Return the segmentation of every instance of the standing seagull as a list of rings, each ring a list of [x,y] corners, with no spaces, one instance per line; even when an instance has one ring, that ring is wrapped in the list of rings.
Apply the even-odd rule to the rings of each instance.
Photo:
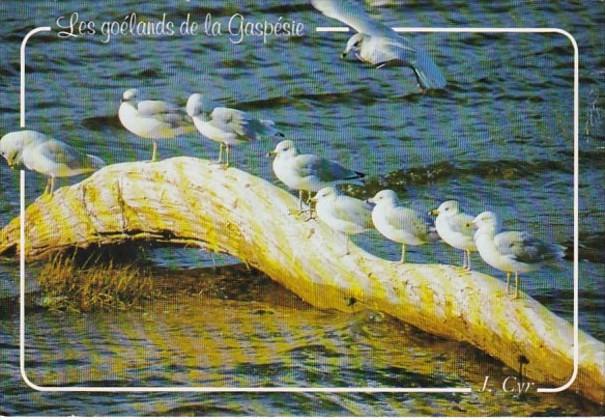
[[[439,89],[445,88],[446,81],[440,70],[426,51],[416,48],[405,38],[399,35],[392,29],[370,18],[359,4],[350,0],[311,0],[312,6],[328,17],[338,20],[355,29],[358,32],[349,39],[341,57],[345,58],[349,53],[353,52],[358,60],[380,68],[389,65],[411,67],[422,90]]]
[[[122,96],[122,101],[119,110],[119,118],[121,123],[127,130],[140,137],[153,140],[152,162],[156,160],[157,152],[157,140],[171,138],[194,131],[193,124],[183,109],[177,106],[163,101],[155,100],[146,100],[137,102],[138,89],[127,89]]]
[[[268,153],[269,156],[275,156],[272,166],[274,172],[278,179],[291,189],[299,191],[299,210],[302,214],[303,191],[305,191],[310,195],[311,192],[316,192],[326,187],[346,182],[357,182],[366,175],[365,174],[345,168],[335,161],[328,160],[311,154],[299,154],[297,149],[291,140],[285,140],[276,145],[274,151]]]
[[[558,262],[564,255],[564,248],[556,244],[548,244],[537,239],[526,232],[510,231],[498,233],[499,225],[497,217],[494,213],[488,211],[480,214],[472,222],[479,228],[475,234],[475,240],[479,253],[484,261],[491,266],[506,273],[507,279],[507,293],[509,292],[511,272],[515,274],[515,299],[519,294],[519,273],[526,273],[538,270],[545,264]]]
[[[229,152],[231,146],[246,143],[257,140],[257,138],[265,136],[270,137],[284,137],[284,135],[275,129],[275,123],[270,120],[261,120],[255,119],[245,112],[234,109],[221,107],[213,107],[200,93],[194,93],[188,99],[186,108],[188,115],[192,118],[196,128],[202,135],[213,141],[220,143],[219,156],[217,163],[222,164],[223,147],[226,149],[226,159],[225,166],[229,167]]]
[[[349,246],[349,235],[355,235],[372,229],[371,207],[368,203],[349,196],[339,194],[334,187],[327,187],[320,190],[312,200],[316,202],[316,208],[319,219],[333,229],[337,231],[342,232],[345,236],[345,243],[346,255],[350,255]]]
[[[27,130],[19,132],[9,133],[0,140],[0,152],[11,166],[17,163],[23,163],[27,169],[32,170],[47,176],[48,180],[44,193],[49,193],[52,197],[56,177],[69,177],[93,172],[106,165],[103,160],[95,156],[82,153],[63,142],[47,137],[42,134],[40,136],[32,135],[31,131]]]
[[[463,250],[463,268],[471,271],[471,252],[477,251],[474,239],[475,228],[473,224],[474,217],[461,212],[459,208],[459,203],[455,200],[444,201],[437,209],[430,210],[430,214],[436,217],[435,224],[437,232],[443,241],[449,245],[457,249]]]
[[[383,190],[367,201],[376,204],[372,212],[372,220],[377,230],[383,235],[391,240],[402,244],[402,249],[400,262],[405,263],[405,248],[406,244],[415,246],[424,244],[428,242],[436,240],[436,233],[434,229],[421,214],[411,209],[399,206],[397,195],[393,190]]]

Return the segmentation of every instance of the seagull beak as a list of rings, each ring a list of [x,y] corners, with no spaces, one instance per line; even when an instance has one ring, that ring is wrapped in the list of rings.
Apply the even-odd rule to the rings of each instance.
[[[376,204],[374,200],[372,199],[374,198],[370,198],[366,200],[366,203],[371,204]]]
[[[346,50],[344,51],[340,54],[340,58],[342,59],[346,59],[346,58],[348,54],[348,53]]]
[[[267,158],[276,156],[277,153],[274,151],[269,151],[271,152],[267,152],[265,156],[266,158],[267,156]]]
[[[310,198],[309,201],[313,203],[317,203],[318,199],[317,196],[314,196]]]
[[[439,214],[439,213],[438,209],[433,209],[428,212],[428,214],[431,216],[438,216]]]

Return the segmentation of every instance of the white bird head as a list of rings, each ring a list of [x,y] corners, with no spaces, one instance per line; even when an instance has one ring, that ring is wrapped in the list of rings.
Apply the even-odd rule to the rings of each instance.
[[[382,190],[377,193],[373,198],[366,200],[369,202],[377,205],[384,204],[394,205],[398,202],[398,198],[395,192],[391,190]]]
[[[268,153],[268,156],[282,157],[286,156],[287,157],[293,157],[298,155],[298,151],[293,141],[289,140],[284,140],[277,144],[274,150]]]
[[[333,187],[325,187],[320,190],[317,193],[311,200],[311,201],[315,202],[319,202],[323,200],[332,200],[337,198],[338,194],[337,190]]]
[[[210,103],[206,100],[205,96],[199,93],[194,93],[189,96],[186,107],[187,114],[191,117],[197,116],[203,113],[207,113],[211,112],[213,108]]]
[[[25,148],[31,145],[41,143],[49,139],[46,135],[32,130],[22,130],[19,131],[8,133],[0,139],[0,155],[5,158],[8,164],[11,168],[22,163],[22,153]]]
[[[137,89],[129,89],[125,91],[124,90],[122,97],[122,102],[125,102],[133,100],[137,97],[139,92],[138,91]]]
[[[459,213],[459,205],[458,201],[454,200],[449,200],[442,203],[438,208],[431,211],[430,214],[436,216],[443,215],[447,216],[451,216],[455,215]]]
[[[473,221],[473,225],[474,225],[480,230],[497,230],[499,222],[496,214],[490,211],[487,211],[482,213],[475,217]]]
[[[349,53],[354,52],[356,53],[359,52],[363,43],[367,37],[365,34],[357,33],[351,37],[350,37],[344,50],[341,55],[343,59],[347,57]]]

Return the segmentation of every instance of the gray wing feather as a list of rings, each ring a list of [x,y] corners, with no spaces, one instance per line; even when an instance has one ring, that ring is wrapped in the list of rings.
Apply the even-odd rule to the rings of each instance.
[[[192,125],[193,123],[191,118],[186,114],[185,110],[175,105],[163,101],[149,100],[138,102],[137,111],[141,117],[151,117],[157,120],[168,124],[173,128],[181,126]]]
[[[512,231],[499,233],[494,239],[495,244],[498,250],[501,254],[510,256],[519,262],[528,263],[538,263],[559,258],[563,255],[558,245],[547,244],[526,232]]]
[[[396,207],[387,213],[387,222],[392,226],[397,229],[405,230],[422,239],[427,240],[429,235],[430,226],[427,222],[427,220],[414,210],[402,207]]]
[[[267,121],[264,123],[251,117],[245,112],[234,109],[218,107],[213,110],[211,114],[211,124],[226,132],[232,132],[243,138],[254,140],[259,135],[265,134],[267,130],[267,125],[272,124],[272,121]]]
[[[145,100],[137,103],[137,110],[140,115],[145,116],[152,116],[157,114],[161,114],[174,112],[178,111],[178,107],[172,104],[163,101],[153,100]]]
[[[462,213],[460,213],[447,218],[446,220],[450,229],[450,230],[463,234],[463,235],[473,237],[476,229],[472,223],[474,219],[472,216]]]
[[[57,140],[49,140],[41,145],[41,153],[50,160],[57,162],[66,166],[70,169],[75,170],[87,168],[92,168],[90,157],[85,154],[81,153],[67,144]]]
[[[311,4],[319,11],[326,16],[337,20],[353,28],[358,32],[373,36],[379,36],[381,37],[396,38],[400,37],[392,29],[381,23],[369,17],[363,8],[359,3],[349,0],[311,0]]]
[[[337,162],[318,157],[318,156],[307,154],[297,156],[295,163],[296,169],[299,174],[304,177],[309,176],[316,176],[323,182],[328,182],[359,178],[361,175],[342,166]]]
[[[445,87],[447,83],[441,71],[437,66],[432,58],[427,52],[415,49],[409,42],[400,36],[398,40],[383,39],[376,41],[376,47],[372,51],[372,63],[383,64],[398,62],[404,65],[412,67],[420,85],[424,88],[429,89],[441,89]]]
[[[372,207],[367,203],[361,200],[346,196],[340,196],[335,201],[333,205],[333,215],[342,220],[346,220],[367,228],[371,228],[373,225],[371,217]]]

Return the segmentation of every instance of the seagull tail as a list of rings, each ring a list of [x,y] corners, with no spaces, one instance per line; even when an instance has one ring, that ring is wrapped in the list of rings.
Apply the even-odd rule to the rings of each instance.
[[[445,78],[442,73],[433,60],[426,52],[418,52],[416,58],[416,59],[412,65],[414,71],[421,88],[428,90],[440,89],[444,89],[447,83]]]
[[[366,174],[358,171],[352,171],[352,174],[344,179],[343,182],[358,185],[363,185],[364,183],[364,179],[366,176]]]
[[[552,244],[547,252],[547,257],[550,261],[551,262],[556,265],[556,264],[564,259],[566,255],[567,248],[558,244]]]
[[[428,227],[428,241],[431,242],[436,242],[440,240],[441,240],[440,236],[437,231],[435,226],[432,226],[432,225]]]
[[[102,159],[98,157],[93,155],[87,154],[86,156],[88,161],[87,163],[90,168],[96,170],[106,166],[106,164]]]
[[[271,137],[278,137],[285,138],[285,134],[277,130],[275,126],[275,122],[271,120],[260,120],[260,122],[266,130],[266,134]]]

